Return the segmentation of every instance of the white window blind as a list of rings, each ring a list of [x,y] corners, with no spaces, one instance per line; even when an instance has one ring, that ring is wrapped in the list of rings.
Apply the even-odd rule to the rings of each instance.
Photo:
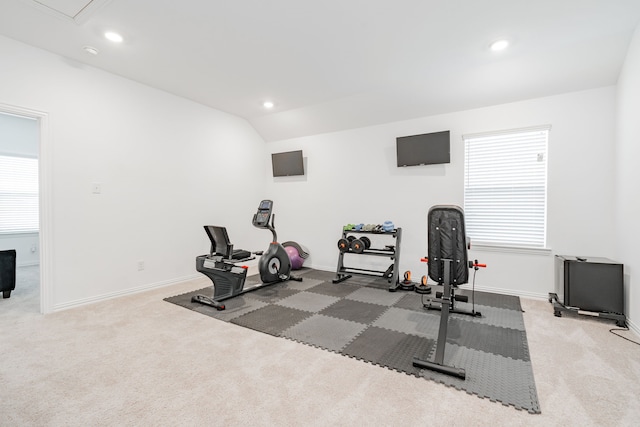
[[[465,187],[464,196],[466,233],[471,237],[473,242],[486,245],[537,248],[544,248],[546,244],[547,157],[549,127],[478,135],[464,136],[465,146]]]
[[[38,172],[38,160],[31,158],[4,156],[0,155],[0,234],[16,233],[39,232]]]

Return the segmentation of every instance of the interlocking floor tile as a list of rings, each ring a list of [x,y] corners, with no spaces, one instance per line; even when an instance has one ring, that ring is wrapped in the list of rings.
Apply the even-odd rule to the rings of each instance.
[[[333,351],[339,351],[355,338],[355,337],[367,327],[367,325],[336,318],[315,314],[283,332],[282,336],[325,349]]]
[[[331,281],[336,278],[336,274],[335,272],[316,270],[311,270],[313,271],[307,273],[304,275],[304,279],[309,278],[318,279],[316,280],[325,281]]]
[[[193,303],[194,305],[193,310],[200,313],[225,321],[230,321],[238,317],[260,308],[267,306],[267,303],[261,301],[256,299],[250,299],[243,296],[239,296],[237,297],[222,301],[225,306],[225,310],[220,311],[213,307],[197,303]]]
[[[394,307],[407,309],[421,312],[425,310],[423,300],[421,297],[421,295],[414,292],[406,291],[400,291],[399,289],[398,293],[403,293],[404,295],[399,301],[394,304]],[[431,296],[429,295],[425,295],[425,298]]]
[[[530,362],[503,357],[481,351],[448,344],[445,350],[444,364],[465,369],[466,373],[466,379],[461,379],[426,369],[420,371],[420,375],[425,377],[491,400],[502,402],[533,413],[540,413],[540,411],[532,368]]]
[[[323,282],[307,289],[311,292],[342,298],[360,289],[361,287],[343,282],[335,284],[329,281],[330,282]]]
[[[339,298],[325,295],[313,294],[315,293],[303,291],[305,292],[300,292],[278,301],[275,304],[282,306],[293,308],[310,312],[317,312],[339,301]]]
[[[282,286],[288,289],[298,290],[303,291],[308,290],[324,282],[325,281],[304,276],[302,281],[295,281],[291,280],[283,283]]]
[[[287,287],[281,283],[264,287],[244,294],[246,297],[260,300],[267,303],[274,303],[290,296],[294,295],[300,291]]]
[[[268,305],[263,307],[231,320],[232,323],[272,335],[280,336],[283,331],[298,323],[312,315],[312,313],[287,307],[272,305]]]
[[[383,314],[388,308],[388,307],[375,304],[346,300],[342,299],[319,312],[324,315],[365,324],[370,324]]]
[[[476,305],[486,306],[511,310],[522,311],[519,297],[515,296],[476,291],[474,299]],[[455,292],[461,295],[469,296],[469,305],[472,301],[472,291],[467,289],[460,289]]]
[[[418,375],[420,370],[412,366],[413,357],[417,355],[428,355],[432,350],[434,346],[434,340],[426,338],[414,336],[382,328],[371,326],[345,347],[342,353],[348,356],[356,358],[403,372],[411,374]],[[386,343],[386,345],[380,345],[380,343]]]
[[[267,305],[267,303],[254,299],[245,298],[246,294],[225,300],[221,301],[225,306],[225,310],[220,311],[213,307],[195,302],[191,302],[191,298],[196,295],[203,295],[209,297],[213,297],[213,288],[210,286],[201,289],[165,299],[167,301],[190,309],[197,312],[225,321],[229,321],[237,317]]]
[[[397,292],[389,292],[389,290],[366,287],[361,287],[344,298],[358,301],[382,305],[391,306],[403,298],[404,294]]]
[[[384,314],[373,323],[372,325],[404,333],[430,338],[437,337],[440,318],[439,312],[429,312],[427,311],[421,312],[393,307],[390,307]]]

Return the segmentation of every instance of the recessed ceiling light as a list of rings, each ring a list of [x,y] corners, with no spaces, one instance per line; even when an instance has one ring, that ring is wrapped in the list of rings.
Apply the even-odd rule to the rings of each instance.
[[[114,32],[107,32],[103,35],[109,40],[116,43],[119,43],[123,41],[123,37],[119,34]]]
[[[500,51],[505,49],[509,46],[509,42],[510,41],[502,39],[504,40],[498,40],[491,44],[490,49],[493,51]]]
[[[274,107],[274,103],[270,101],[267,101],[263,103],[264,108],[269,109],[273,108]]]
[[[90,46],[86,46],[82,49],[84,49],[84,51],[92,55],[96,55],[100,52],[94,47]]]

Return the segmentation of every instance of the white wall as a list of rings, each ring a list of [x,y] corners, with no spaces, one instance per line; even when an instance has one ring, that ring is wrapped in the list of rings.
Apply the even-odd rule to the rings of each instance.
[[[489,131],[551,124],[549,148],[548,245],[554,253],[612,257],[614,253],[614,237],[612,233],[614,168],[615,87],[598,89],[346,131],[268,143],[268,151],[275,152],[302,149],[306,160],[306,176],[301,178],[273,178],[267,169],[267,192],[276,202],[281,240],[295,240],[308,247],[312,255],[307,263],[317,268],[335,270],[338,256],[337,243],[343,225],[349,223],[381,223],[388,219],[403,228],[401,260],[402,271],[409,269],[418,277],[426,273],[425,265],[419,262],[420,257],[426,255],[426,218],[429,207],[436,204],[463,204],[464,146],[461,135]],[[553,256],[471,250],[470,256],[488,264],[489,268],[478,273],[476,287],[516,294],[543,297],[553,290]],[[442,130],[451,130],[451,164],[400,168],[396,168],[395,137]],[[384,270],[391,261],[377,261]]]
[[[14,155],[28,157],[38,157],[38,144],[39,138],[38,131],[38,127],[35,119],[21,117],[9,114],[2,114],[0,111],[0,154]]]
[[[254,250],[264,248],[268,239],[251,226],[251,217],[263,195],[266,151],[264,142],[250,125],[244,120],[8,39],[0,36],[0,57],[6,59],[0,69],[0,103],[48,113],[52,176],[52,223],[53,307],[57,309],[172,281],[195,275],[195,256],[208,251],[208,240],[201,226],[207,223],[226,226],[236,246]],[[101,183],[102,194],[92,194],[92,183]],[[145,261],[145,271],[137,271],[138,261]]]
[[[23,233],[19,234],[0,234],[0,250],[16,250],[16,262],[17,266],[30,266],[39,264],[39,237],[38,233]]]
[[[250,226],[251,217],[262,197],[274,199],[279,240],[295,240],[309,248],[312,256],[307,265],[334,271],[338,255],[336,244],[345,223],[380,223],[388,219],[404,229],[401,269],[411,269],[418,276],[427,269],[418,259],[426,253],[426,214],[432,204],[463,204],[463,134],[550,124],[548,242],[554,253],[614,257],[615,240],[607,224],[614,224],[614,120],[616,88],[610,87],[503,105],[266,144],[244,120],[16,42],[0,37],[0,57],[11,58],[10,66],[0,67],[0,103],[49,112],[53,199],[53,306],[60,308],[195,275],[194,256],[207,250],[208,243],[200,226],[206,223],[226,226],[236,247],[264,249],[268,236]],[[470,255],[490,265],[478,275],[477,287],[524,295],[544,297],[553,289],[553,260],[552,256],[474,251]],[[395,165],[395,137],[447,129],[452,132],[452,164],[398,169]],[[306,177],[272,178],[269,153],[303,148],[306,159]],[[102,184],[102,195],[91,194],[92,183]],[[137,262],[143,260],[147,269],[137,272]]]
[[[615,223],[617,227],[616,258],[625,265],[625,307],[627,316],[636,332],[640,333],[640,291],[634,288],[640,283],[637,276],[640,272],[640,259],[638,259],[640,236],[640,193],[637,186],[640,181],[640,171],[638,167],[638,160],[640,156],[640,122],[639,118],[640,104],[640,27],[638,27],[632,40],[618,84],[617,125],[617,155],[616,182],[617,196],[615,206]]]
[[[33,119],[0,113],[0,155],[10,155],[30,157],[38,157],[38,143],[39,139],[37,122]],[[15,249],[17,254],[17,266],[37,265],[39,261],[39,238],[38,233],[20,233],[18,234],[0,234],[0,250]]]

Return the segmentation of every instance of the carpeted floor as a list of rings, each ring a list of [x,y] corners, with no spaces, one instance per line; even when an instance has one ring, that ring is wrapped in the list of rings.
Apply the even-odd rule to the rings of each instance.
[[[428,370],[417,369],[411,365],[414,355],[431,361],[434,356],[440,316],[439,310],[424,310],[421,295],[414,292],[389,292],[387,281],[373,278],[355,277],[339,284],[332,283],[334,273],[307,269],[296,272],[304,278],[302,282],[290,281],[266,287],[225,301],[226,310],[218,311],[211,307],[191,302],[191,297],[196,294],[213,295],[210,287],[164,299],[167,301],[218,319],[268,334],[292,340],[398,371],[436,381],[481,397],[533,413],[540,411],[519,297],[475,292],[474,308],[483,314],[477,317],[454,314],[450,316],[444,363],[465,369],[466,379],[460,379]],[[458,308],[471,310],[471,297],[468,303],[455,303]],[[247,279],[247,286],[257,282],[257,277]],[[472,295],[467,290],[458,293]]]

